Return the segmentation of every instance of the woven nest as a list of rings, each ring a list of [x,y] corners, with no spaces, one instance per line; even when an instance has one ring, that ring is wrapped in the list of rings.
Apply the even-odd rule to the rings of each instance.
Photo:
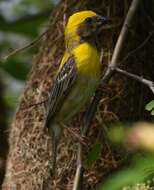
[[[10,138],[11,145],[8,163],[12,162],[14,166],[18,166],[18,169],[8,164],[7,168],[14,178],[6,178],[2,189],[8,189],[11,180],[20,186],[19,189],[40,189],[41,186],[44,189],[71,190],[72,188],[76,169],[77,151],[77,147],[78,139],[66,129],[65,130],[58,149],[57,168],[56,174],[50,174],[51,165],[51,141],[46,130],[41,127],[45,113],[43,105],[39,105],[34,108],[29,108],[22,112],[22,107],[26,107],[30,104],[44,100],[47,96],[46,92],[51,88],[53,77],[57,69],[64,50],[63,30],[68,16],[77,11],[82,10],[90,9],[100,14],[115,18],[116,24],[111,29],[105,30],[102,35],[102,46],[104,50],[104,55],[102,64],[106,65],[110,63],[111,58],[115,44],[119,34],[120,29],[130,4],[130,0],[120,1],[122,0],[110,1],[106,0],[102,1],[101,0],[91,1],[86,0],[82,1],[66,1],[61,1],[51,16],[49,25],[49,29],[46,35],[42,46],[31,71],[25,90],[24,94],[13,125]],[[93,189],[103,180],[104,176],[121,166],[124,162],[125,150],[117,150],[111,146],[106,136],[107,127],[113,122],[126,121],[132,122],[136,120],[141,120],[148,119],[148,116],[144,110],[144,106],[147,99],[149,100],[152,96],[148,90],[136,82],[130,81],[126,78],[117,74],[111,80],[107,88],[101,90],[105,91],[98,108],[97,114],[93,122],[87,138],[87,144],[84,148],[85,152],[84,158],[85,162],[87,155],[93,144],[98,142],[102,144],[102,150],[100,158],[90,167],[86,167],[85,163],[84,182],[84,189]],[[154,70],[152,70],[152,47],[154,43],[152,39],[145,47],[125,61],[122,68],[134,73],[141,74],[150,79],[154,76]],[[150,26],[145,29],[143,24],[147,20],[138,21],[138,27],[134,23],[135,28],[133,32],[131,31],[124,48],[123,56],[127,55],[130,50],[138,46],[146,36]],[[80,113],[70,125],[81,129],[83,113]],[[18,171],[23,171],[23,175],[18,175]],[[140,37],[136,34],[140,29]],[[25,145],[25,151],[23,153],[23,145]],[[27,151],[27,157],[24,155]],[[21,161],[21,157],[25,158]],[[7,176],[10,174],[7,171]],[[28,173],[29,177],[26,177]]]

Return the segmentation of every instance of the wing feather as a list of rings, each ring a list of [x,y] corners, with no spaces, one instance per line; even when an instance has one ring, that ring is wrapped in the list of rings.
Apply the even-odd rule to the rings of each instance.
[[[77,75],[77,71],[75,61],[73,57],[70,57],[67,61],[62,67],[57,76],[55,79],[50,95],[48,103],[47,120],[47,122],[51,120],[54,114],[57,110],[59,106],[59,102],[64,98],[75,82]]]

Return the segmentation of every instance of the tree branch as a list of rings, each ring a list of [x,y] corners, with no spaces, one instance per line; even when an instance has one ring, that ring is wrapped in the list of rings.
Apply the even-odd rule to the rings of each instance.
[[[154,95],[154,82],[146,79],[141,76],[136,75],[128,72],[116,67],[117,68],[113,68],[113,70],[128,77],[133,79],[145,85],[150,88],[150,89],[153,93]]]
[[[10,58],[10,57],[15,55],[20,52],[32,47],[37,44],[41,39],[42,41],[43,36],[45,36],[45,34],[49,31],[47,30],[44,32],[31,42],[28,44],[20,48],[18,48],[14,50],[4,57],[3,56],[2,61],[5,61]]]
[[[114,50],[110,65],[108,67],[102,78],[100,86],[101,87],[108,83],[108,82],[114,73],[113,67],[114,68],[115,68],[120,64],[119,60],[123,47],[123,45],[125,41],[127,34],[129,30],[128,28],[130,27],[133,21],[133,19],[138,7],[139,7],[139,0],[133,0],[131,5],[130,7],[124,23],[121,31],[117,42]],[[99,90],[99,87],[98,90],[96,92],[91,105],[90,106],[85,116],[85,123],[86,127],[85,128],[89,128],[89,126],[95,114],[97,107],[98,104],[102,96],[102,91]],[[87,131],[86,129],[84,130]]]
[[[114,50],[110,66],[107,69],[101,81],[100,87],[101,87],[108,83],[114,72],[113,68],[117,67],[119,63],[119,58],[120,58],[124,43],[129,29],[128,29],[131,25],[133,21],[133,19],[138,8],[140,3],[140,0],[133,0],[130,7],[126,17],[121,31],[117,42]],[[87,134],[91,123],[93,118],[94,118],[97,108],[97,106],[99,103],[103,94],[102,93],[99,89],[96,92],[92,102],[87,111],[84,118],[84,125],[82,133],[82,135],[86,135]],[[81,178],[83,178],[83,165],[82,160],[83,150],[83,146],[80,142],[80,144],[78,148],[78,156],[76,173],[73,190],[79,190],[82,185],[81,182],[82,182]]]
[[[78,145],[78,149],[77,162],[77,166],[76,173],[75,177],[74,182],[73,190],[78,190],[82,188],[83,172],[84,174],[83,162],[82,164],[83,160],[83,157],[82,159],[83,155],[83,147],[82,143],[79,143]]]

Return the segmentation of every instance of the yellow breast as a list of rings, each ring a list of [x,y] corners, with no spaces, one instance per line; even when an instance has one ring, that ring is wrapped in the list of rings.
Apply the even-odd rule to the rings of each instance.
[[[82,43],[72,50],[71,52],[66,50],[62,60],[58,71],[60,71],[61,67],[66,63],[69,58],[69,57],[73,56],[75,60],[75,62],[77,69],[79,75],[82,74],[86,76],[89,76],[95,78],[99,78],[101,74],[100,54],[96,48],[88,43]]]
[[[77,66],[79,72],[85,75],[91,76],[94,77],[99,77],[100,75],[101,69],[100,58],[100,54],[95,47],[87,43],[83,43],[77,47],[73,50],[73,54],[76,62],[76,66]]]

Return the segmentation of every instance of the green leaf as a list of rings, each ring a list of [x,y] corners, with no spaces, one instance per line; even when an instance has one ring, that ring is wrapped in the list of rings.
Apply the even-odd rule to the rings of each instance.
[[[91,167],[94,162],[98,159],[99,159],[101,153],[102,145],[99,143],[95,143],[97,144],[94,144],[92,148],[87,157],[87,159],[86,163],[87,167]]]
[[[152,111],[150,110],[154,109],[154,100],[150,101],[147,105],[146,103],[145,109],[148,111]]]
[[[148,179],[152,179],[154,175],[154,157],[152,156],[147,156],[143,155],[145,156],[136,157],[133,161],[129,168],[126,168],[116,173],[108,178],[99,189],[100,190],[121,190],[125,187],[133,185],[135,185],[138,183],[144,182],[148,180]]]
[[[36,37],[38,34],[38,30],[40,27],[40,25],[46,21],[47,21],[48,17],[49,17],[50,13],[51,10],[45,12],[36,14],[37,15],[32,15],[26,16],[14,21],[10,22],[6,21],[1,15],[0,18],[0,22],[1,24],[0,31],[7,32],[11,32],[13,33],[25,35],[31,37]]]
[[[20,96],[12,94],[11,90],[10,92],[6,93],[4,97],[3,97],[5,102],[8,107],[9,105],[9,108],[15,109],[15,106],[16,108],[18,101],[18,97]]]
[[[108,129],[108,137],[110,141],[116,144],[120,144],[124,143],[126,137],[125,136],[125,128],[122,124],[118,123],[120,124],[114,124],[114,126],[110,125],[112,126]]]
[[[14,60],[8,61],[2,64],[0,64],[0,69],[2,69],[18,80],[25,80],[28,72],[29,70],[28,66],[24,63],[20,62],[15,59]]]
[[[151,115],[154,116],[154,108],[151,112]]]

